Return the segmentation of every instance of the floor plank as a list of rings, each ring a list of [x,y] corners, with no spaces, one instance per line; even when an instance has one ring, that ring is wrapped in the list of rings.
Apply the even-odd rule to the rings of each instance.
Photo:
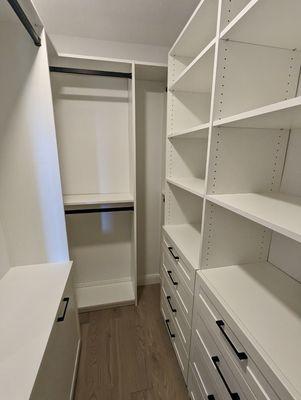
[[[159,285],[152,285],[139,288],[139,302],[137,307],[129,306],[90,312],[81,315],[82,349],[75,394],[75,400],[188,400],[187,390],[160,313],[160,290]]]

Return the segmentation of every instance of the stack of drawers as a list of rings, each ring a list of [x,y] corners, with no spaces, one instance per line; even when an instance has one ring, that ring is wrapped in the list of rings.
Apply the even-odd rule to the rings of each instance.
[[[195,279],[195,269],[191,266],[183,262],[175,245],[169,239],[166,234],[163,238],[163,257],[161,273],[161,279],[162,283],[161,290],[161,311],[180,366],[186,383],[188,376],[189,355],[190,347],[191,328],[193,303],[193,295]]]
[[[204,283],[199,272],[196,279],[194,314],[193,319],[190,356],[188,386],[191,399],[195,400],[200,399],[205,400],[226,400],[230,399],[237,400],[279,400],[279,398],[275,393],[260,371],[250,355],[243,347],[240,341],[231,330],[227,323],[227,319],[218,312],[204,292],[202,286]]]

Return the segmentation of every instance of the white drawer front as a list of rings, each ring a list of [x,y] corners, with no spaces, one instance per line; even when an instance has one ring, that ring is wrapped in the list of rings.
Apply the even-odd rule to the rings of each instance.
[[[199,283],[199,277],[198,277],[196,286],[195,307],[197,313],[203,318],[219,348],[225,357],[226,355],[240,372],[252,390],[258,400],[280,400],[274,392],[250,356],[246,351],[238,339],[229,327],[225,319],[221,316],[203,291]]]
[[[173,317],[169,309],[168,303],[164,297],[163,293],[161,293],[161,309],[165,324],[170,338],[179,364],[184,378],[187,383],[188,369],[188,358],[185,351],[184,347],[181,341],[180,336]]]
[[[170,312],[173,315],[175,324],[179,333],[187,355],[188,357],[189,351],[191,331],[191,328],[185,318],[181,308],[180,308],[177,300],[174,293],[169,284],[165,276],[164,275],[162,282],[162,294],[167,301],[169,308]]]
[[[181,278],[177,271],[175,267],[169,260],[166,254],[166,250],[163,253],[163,269],[164,275],[167,279],[174,291],[176,297],[188,323],[191,323],[192,313],[193,299],[193,295],[190,291],[187,286]]]
[[[202,391],[200,387],[193,368],[190,364],[189,368],[188,377],[188,389],[189,395],[191,400],[208,400],[208,396]],[[216,400],[212,395],[210,399],[209,397],[209,400]]]
[[[187,287],[193,292],[194,291],[195,275],[195,269],[185,263],[181,258],[177,249],[174,245],[170,243],[168,238],[165,236],[163,236],[163,249],[165,250],[170,262],[174,264],[179,276],[180,276],[182,280],[186,283]]]
[[[192,345],[191,358],[191,364],[195,363],[200,369],[200,375],[204,374],[207,368],[213,378],[214,385],[218,391],[215,395],[218,399],[225,400],[257,400],[249,387],[235,366],[229,363],[229,359],[222,354],[211,336],[205,323],[199,315],[195,315],[193,323]]]

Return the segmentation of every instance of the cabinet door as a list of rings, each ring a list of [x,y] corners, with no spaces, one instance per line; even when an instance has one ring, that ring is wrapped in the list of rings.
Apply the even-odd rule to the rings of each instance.
[[[74,295],[71,279],[69,278],[61,303],[56,320],[53,327],[45,353],[39,371],[31,397],[31,400],[69,400],[71,395],[73,379],[76,363],[76,359],[79,342],[79,329],[77,308]]]

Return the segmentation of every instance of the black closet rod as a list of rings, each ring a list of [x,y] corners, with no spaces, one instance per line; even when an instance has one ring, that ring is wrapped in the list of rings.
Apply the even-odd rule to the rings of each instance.
[[[134,207],[132,206],[128,206],[126,207],[121,207],[101,208],[97,208],[85,209],[81,209],[65,210],[65,213],[66,215],[71,214],[83,214],[94,213],[113,212],[130,211],[134,211]]]
[[[35,45],[39,47],[41,46],[41,40],[39,36],[28,18],[17,0],[7,0],[10,5],[27,31],[31,37]]]
[[[132,73],[119,72],[111,71],[93,70],[87,69],[72,68],[66,67],[60,67],[50,66],[49,68],[50,72],[68,73],[73,74],[87,75],[98,76],[114,77],[119,78],[124,78],[131,79],[132,77]]]

